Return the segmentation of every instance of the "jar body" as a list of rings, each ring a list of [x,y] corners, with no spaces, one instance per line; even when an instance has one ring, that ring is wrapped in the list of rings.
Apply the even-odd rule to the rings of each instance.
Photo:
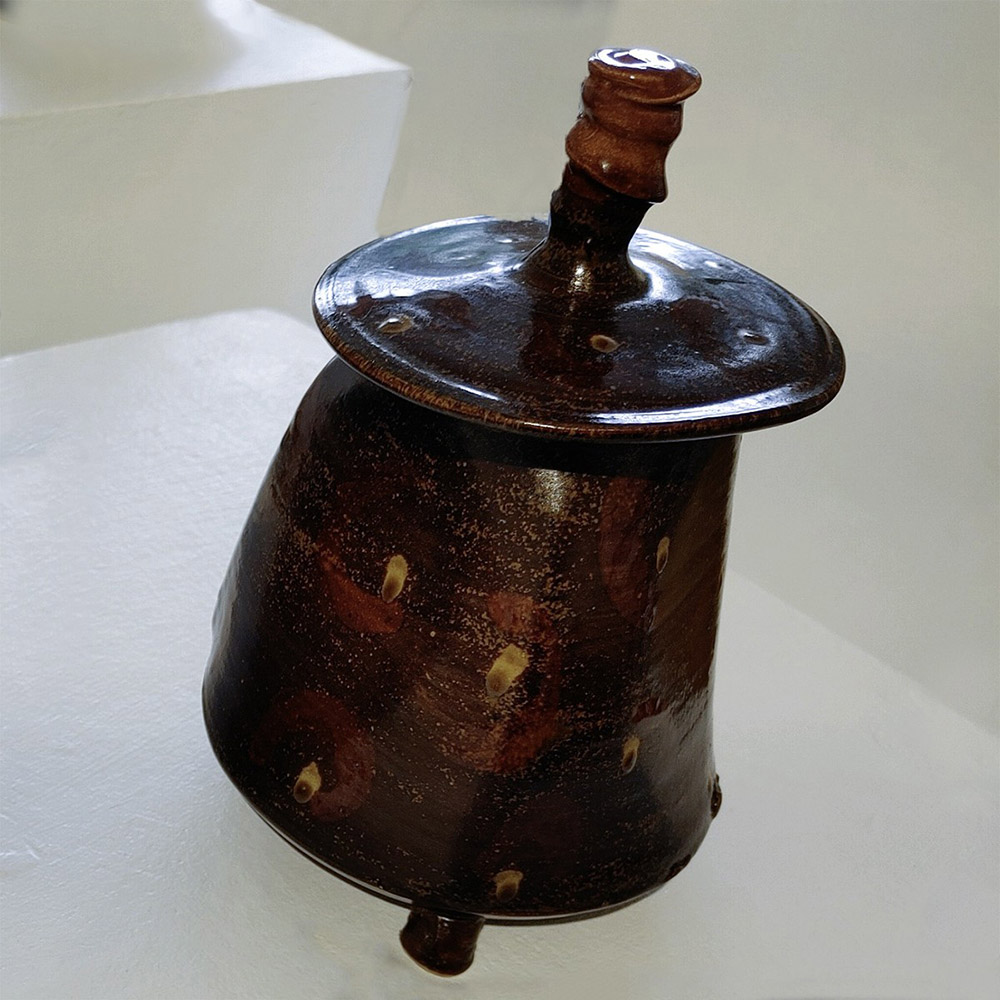
[[[478,914],[493,922],[566,919],[615,908],[652,891],[683,868],[701,841],[720,801],[711,745],[712,670],[737,437],[639,445],[547,440],[487,429],[414,404],[377,387],[335,358],[307,393],[263,484],[220,594],[204,700],[209,735],[220,762],[256,810],[294,845],[331,871],[389,900],[439,911]]]

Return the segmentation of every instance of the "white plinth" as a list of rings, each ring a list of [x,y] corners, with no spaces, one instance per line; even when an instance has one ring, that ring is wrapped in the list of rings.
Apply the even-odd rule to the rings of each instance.
[[[409,75],[406,68],[246,0],[95,0],[17,0],[3,17],[0,170],[2,176],[0,288],[3,315],[2,350],[8,353],[216,311],[262,305],[309,319],[311,286],[332,259],[372,238],[404,114]]]
[[[716,752],[724,794],[723,810],[689,868],[661,893],[616,914],[571,925],[485,929],[473,969],[455,982],[434,979],[413,966],[396,944],[405,912],[342,884],[299,856],[252,814],[215,763],[200,721],[200,689],[215,593],[257,487],[297,402],[329,354],[317,333],[269,312],[234,313],[41,351],[2,361],[3,472],[3,833],[2,990],[4,998],[202,1000],[213,998],[545,1000],[740,1000],[744,998],[991,998],[998,989],[997,741],[936,702],[909,681],[740,576],[727,579],[716,687]]]

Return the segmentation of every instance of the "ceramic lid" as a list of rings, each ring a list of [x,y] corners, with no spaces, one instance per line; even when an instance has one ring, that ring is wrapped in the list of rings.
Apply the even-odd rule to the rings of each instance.
[[[844,356],[834,333],[813,310],[767,278],[713,251],[637,228],[650,203],[665,198],[664,159],[681,126],[681,102],[697,90],[701,77],[686,63],[646,50],[603,49],[592,56],[583,90],[583,110],[566,143],[569,159],[561,186],[553,196],[549,221],[512,222],[483,217],[448,221],[404,232],[363,246],[329,267],[317,285],[314,309],[322,332],[345,361],[373,381],[415,402],[481,423],[538,435],[633,440],[718,436],[789,421],[817,410],[835,396],[844,375]]]

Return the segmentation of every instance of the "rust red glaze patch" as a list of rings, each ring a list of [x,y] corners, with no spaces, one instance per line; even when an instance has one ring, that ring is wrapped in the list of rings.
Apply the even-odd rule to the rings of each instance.
[[[649,605],[652,566],[650,560],[647,523],[650,506],[648,485],[645,480],[618,477],[611,480],[605,493],[601,508],[598,544],[598,555],[603,581],[611,602],[625,620],[636,627],[641,627],[643,617]]]
[[[322,552],[319,557],[324,574],[327,589],[333,608],[343,623],[354,631],[370,634],[384,634],[396,632],[402,623],[404,611],[401,603],[386,603],[379,594],[369,594],[351,580],[338,557],[328,552]]]
[[[308,733],[317,755],[324,758],[321,787],[304,805],[317,820],[330,821],[342,819],[359,808],[368,795],[375,772],[375,755],[370,736],[359,724],[350,710],[338,699],[317,691],[307,690],[297,693],[271,707],[257,731],[250,749],[251,760],[264,765],[273,755],[280,744],[294,734]],[[306,753],[301,763],[303,767],[309,764],[314,754]],[[289,795],[291,799],[293,778],[289,777]]]
[[[546,610],[528,595],[504,591],[490,594],[487,598],[487,610],[493,622],[504,632],[514,636],[526,637],[545,645],[553,645],[557,638],[553,632],[551,618]]]

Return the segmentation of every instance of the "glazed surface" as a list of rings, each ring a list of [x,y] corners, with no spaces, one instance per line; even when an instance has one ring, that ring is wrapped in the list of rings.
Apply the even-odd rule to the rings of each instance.
[[[649,892],[681,869],[699,844],[720,801],[711,748],[711,678],[736,438],[651,445],[561,444],[483,428],[418,406],[383,390],[334,359],[308,391],[261,489],[220,596],[204,697],[210,738],[223,766],[253,806],[314,860],[397,902],[499,919],[550,918],[610,908]]]
[[[672,439],[737,433],[803,417],[826,404],[838,390],[844,373],[843,351],[829,327],[814,311],[779,286],[746,267],[706,249],[642,229],[631,235],[648,205],[607,191],[575,197],[566,182],[554,201],[551,227],[541,220],[509,222],[488,218],[457,220],[397,234],[357,250],[328,268],[316,288],[315,311],[322,333],[347,362],[378,383],[417,402],[476,421],[542,435],[633,440]],[[544,259],[537,251],[548,238]]]

